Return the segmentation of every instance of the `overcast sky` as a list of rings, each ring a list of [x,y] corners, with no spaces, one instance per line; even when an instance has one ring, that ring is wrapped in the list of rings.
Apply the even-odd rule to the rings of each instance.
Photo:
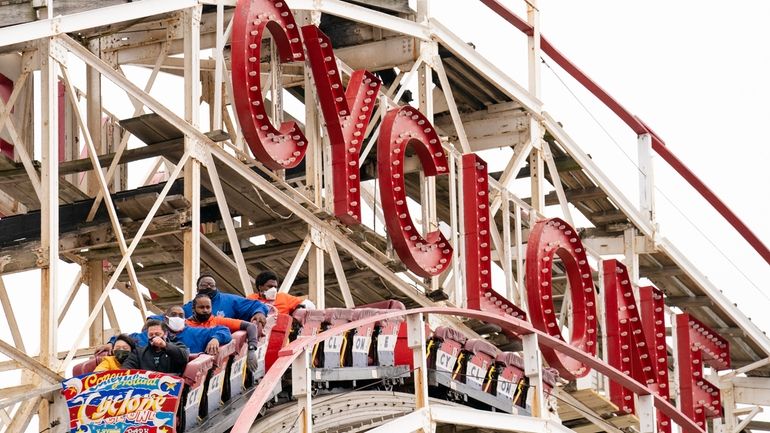
[[[732,208],[765,244],[770,244],[770,227],[765,218],[769,212],[770,146],[762,131],[770,114],[770,53],[766,45],[770,38],[770,1],[717,2],[713,1],[598,1],[540,0],[542,33],[562,52],[629,109],[648,123],[666,142],[668,147]],[[656,158],[657,202],[661,229],[706,275],[765,330],[770,329],[770,318],[761,318],[770,305],[766,291],[770,268],[688,185]],[[555,71],[544,65],[542,70],[544,106],[593,158],[596,163],[634,198],[636,193],[636,139],[631,131],[618,122],[550,60],[545,60]],[[433,14],[526,87],[526,39],[478,2],[446,2],[433,0]],[[59,289],[63,298],[75,271],[66,268]],[[18,275],[4,278],[11,292],[25,283]],[[506,2],[524,16],[523,2]],[[36,335],[34,319],[25,333]],[[587,106],[600,125],[586,113],[581,104]],[[33,290],[29,297],[31,303],[38,294]],[[1,338],[10,341],[4,330]]]
[[[647,1],[643,2],[546,0],[538,2],[541,13],[541,31],[551,43],[625,106],[651,126],[673,152],[743,220],[766,245],[770,243],[770,227],[765,218],[769,211],[770,151],[767,137],[760,132],[770,116],[770,84],[770,54],[765,46],[770,37],[770,3],[761,1],[720,2],[712,1]],[[656,198],[660,228],[715,284],[765,329],[770,329],[770,320],[762,318],[770,304],[766,290],[770,275],[770,267],[715,211],[660,158],[655,158]],[[543,108],[564,124],[565,129],[608,175],[636,202],[636,139],[633,133],[547,57],[541,71]],[[526,38],[485,7],[475,5],[462,10],[434,7],[439,3],[433,2],[433,14],[526,87]],[[523,2],[507,1],[511,8],[526,18]]]

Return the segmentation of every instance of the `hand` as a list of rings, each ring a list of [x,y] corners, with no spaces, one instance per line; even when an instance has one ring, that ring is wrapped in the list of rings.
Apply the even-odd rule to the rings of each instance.
[[[112,355],[112,345],[110,344],[105,344],[103,345],[97,346],[94,353],[96,355]]]
[[[252,323],[256,323],[263,326],[266,322],[266,317],[263,313],[259,312],[252,316],[250,320]]]
[[[249,370],[253,372],[257,370],[258,366],[258,361],[257,350],[255,349],[250,349],[249,351],[248,349],[247,359],[247,363]]]
[[[214,338],[207,344],[205,351],[206,353],[210,355],[215,356],[218,354],[220,345],[218,340]]]
[[[154,337],[151,342],[151,345],[160,349],[165,349],[167,345],[166,340],[161,337]]]

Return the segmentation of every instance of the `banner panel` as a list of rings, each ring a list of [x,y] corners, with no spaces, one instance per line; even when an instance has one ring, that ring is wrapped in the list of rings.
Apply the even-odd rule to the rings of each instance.
[[[175,433],[175,418],[183,385],[183,379],[168,374],[141,370],[114,370],[82,375],[65,380],[62,384],[62,392],[67,402],[71,432],[128,433]]]

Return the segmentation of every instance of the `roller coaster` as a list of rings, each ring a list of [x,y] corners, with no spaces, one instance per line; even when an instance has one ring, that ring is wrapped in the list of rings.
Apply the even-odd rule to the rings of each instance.
[[[0,339],[0,425],[3,432],[303,432],[651,432],[724,433],[770,430],[757,416],[770,401],[770,339],[672,241],[662,236],[656,213],[653,156],[669,166],[769,265],[770,251],[758,236],[667,147],[660,136],[616,100],[541,34],[538,2],[529,0],[513,6],[494,0],[468,2],[527,44],[527,83],[520,84],[431,14],[440,2],[395,0],[104,0],[100,2],[15,0],[0,3],[0,301],[9,330]],[[110,337],[140,328],[148,316],[193,299],[201,271],[212,272],[222,293],[253,295],[255,275],[268,268],[280,275],[280,292],[308,297],[318,308],[269,314],[259,332],[256,369],[247,367],[247,332],[238,330],[216,355],[192,354],[181,377],[134,369],[94,373]],[[540,67],[545,59],[589,92],[625,125],[637,147],[638,195],[619,187],[545,108]],[[39,279],[39,299],[26,289]]]

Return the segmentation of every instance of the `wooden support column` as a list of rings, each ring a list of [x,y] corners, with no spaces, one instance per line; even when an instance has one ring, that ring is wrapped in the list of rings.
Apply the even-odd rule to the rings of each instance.
[[[42,152],[41,177],[41,243],[38,263],[41,269],[41,325],[40,362],[47,367],[56,367],[56,328],[57,278],[59,247],[58,158],[57,73],[55,60],[51,57],[51,39],[45,39],[40,42],[41,95],[41,148]]]
[[[529,157],[531,189],[531,206],[536,212],[531,213],[531,219],[534,218],[536,222],[536,214],[543,214],[545,206],[545,201],[544,186],[545,182],[544,171],[544,161],[541,149],[539,147],[541,143],[539,137],[531,137],[535,140],[537,140],[537,145],[532,150]]]
[[[86,124],[94,147],[99,155],[105,153],[103,148],[102,137],[102,114],[101,81],[101,74],[92,67],[86,65],[86,105],[87,115]],[[88,171],[86,175],[86,192],[89,197],[96,197],[100,191],[100,187],[97,175],[92,171]],[[91,45],[90,49],[97,57],[101,58],[101,53],[99,39],[98,37]],[[75,159],[80,157],[79,150],[75,155]],[[77,107],[70,106],[70,109],[77,110]],[[88,299],[93,299],[90,295]],[[92,308],[91,304],[88,308]]]
[[[57,323],[59,236],[58,163],[58,114],[57,69],[52,50],[52,37],[39,41],[41,104],[41,173],[40,208],[41,238],[38,264],[41,269],[40,349],[39,360],[42,365],[53,370],[59,370],[59,363],[57,357]],[[50,423],[50,403],[45,399],[33,399],[24,403],[31,406],[30,411],[37,407],[39,423],[45,429]],[[39,384],[42,378],[34,378],[34,383]],[[48,13],[52,14],[49,6]]]
[[[414,377],[415,399],[415,410],[427,408],[429,404],[427,368],[427,361],[425,351],[425,326],[422,314],[414,314],[407,317],[407,336],[408,346],[413,352]]]
[[[543,391],[542,372],[542,361],[537,339],[537,334],[523,335],[522,340],[524,355],[524,373],[529,379],[530,392],[527,394],[531,396],[531,404],[532,416],[542,418],[546,416],[547,412],[545,408],[545,396]]]
[[[422,219],[422,228],[423,236],[438,228],[438,223],[436,209],[436,176],[427,177],[420,170],[420,184]],[[434,120],[432,70],[429,62],[422,63],[418,69],[418,89],[419,109],[432,124]],[[433,59],[437,58],[437,45],[433,41],[427,42],[423,41],[419,44],[421,53],[425,53],[427,58]],[[418,0],[418,22],[427,22],[429,7],[427,0]],[[430,282],[431,292],[439,289],[439,277],[431,277]]]
[[[638,136],[639,185],[639,204],[642,215],[649,220],[653,227],[655,226],[654,180],[653,161],[651,139],[651,134],[647,133]]]
[[[323,171],[324,167],[323,158],[325,150],[330,158],[330,146],[328,139],[324,139],[321,133],[321,116],[315,99],[310,95],[315,95],[315,89],[308,61],[306,60],[304,83],[306,97],[305,104],[306,117],[305,122],[305,133],[308,140],[308,147],[305,158],[306,164],[306,183],[309,198],[320,208],[324,208],[324,200],[325,198],[328,212],[333,206],[333,198],[331,188],[324,189]],[[311,239],[311,244],[307,259],[308,263],[308,298],[320,309],[325,308],[324,267],[324,255],[325,241],[322,234],[312,226],[307,226]],[[297,25],[320,24],[320,14],[312,12],[301,12],[296,15]],[[327,180],[331,179],[332,174],[328,173]],[[276,111],[276,115],[282,115],[282,112]],[[271,73],[281,72],[278,70]]]
[[[324,309],[325,307],[324,255],[325,241],[322,233],[316,230],[311,228],[311,233],[312,244],[308,258],[308,281],[309,299],[315,304],[318,309]]]
[[[531,206],[542,214],[545,206],[544,193],[544,174],[543,157],[541,145],[542,130],[537,121],[530,118],[530,140],[533,147],[529,157],[531,185]],[[539,14],[536,0],[527,1],[527,15],[528,23],[533,26],[533,33],[528,36],[528,89],[531,95],[540,98],[540,37]]]
[[[196,292],[195,281],[200,273],[200,168],[201,162],[195,152],[191,152],[191,157],[184,167],[184,194],[190,205],[190,228],[184,232],[183,271],[184,301],[190,301]],[[187,9],[183,12],[184,56],[185,68],[184,72],[185,112],[185,120],[196,128],[199,126],[200,76],[199,60],[200,50],[200,31],[201,5]],[[197,145],[189,135],[185,135],[185,150]]]
[[[90,260],[82,266],[82,270],[86,284],[89,288],[88,293],[88,297],[89,313],[93,309],[104,291],[104,274],[101,260]],[[101,306],[97,315],[92,325],[89,329],[89,346],[93,347],[104,343],[104,315]]]
[[[636,284],[638,284],[639,274],[639,258],[635,242],[637,236],[637,232],[635,228],[631,227],[624,230],[624,253],[625,257],[624,262],[628,269],[629,275],[632,282],[635,286],[634,288],[636,293],[637,289]]]
[[[312,433],[313,428],[312,417],[312,402],[311,383],[310,354],[308,350],[304,350],[302,354],[293,361],[292,366],[292,395],[297,399],[298,421],[299,433]]]

